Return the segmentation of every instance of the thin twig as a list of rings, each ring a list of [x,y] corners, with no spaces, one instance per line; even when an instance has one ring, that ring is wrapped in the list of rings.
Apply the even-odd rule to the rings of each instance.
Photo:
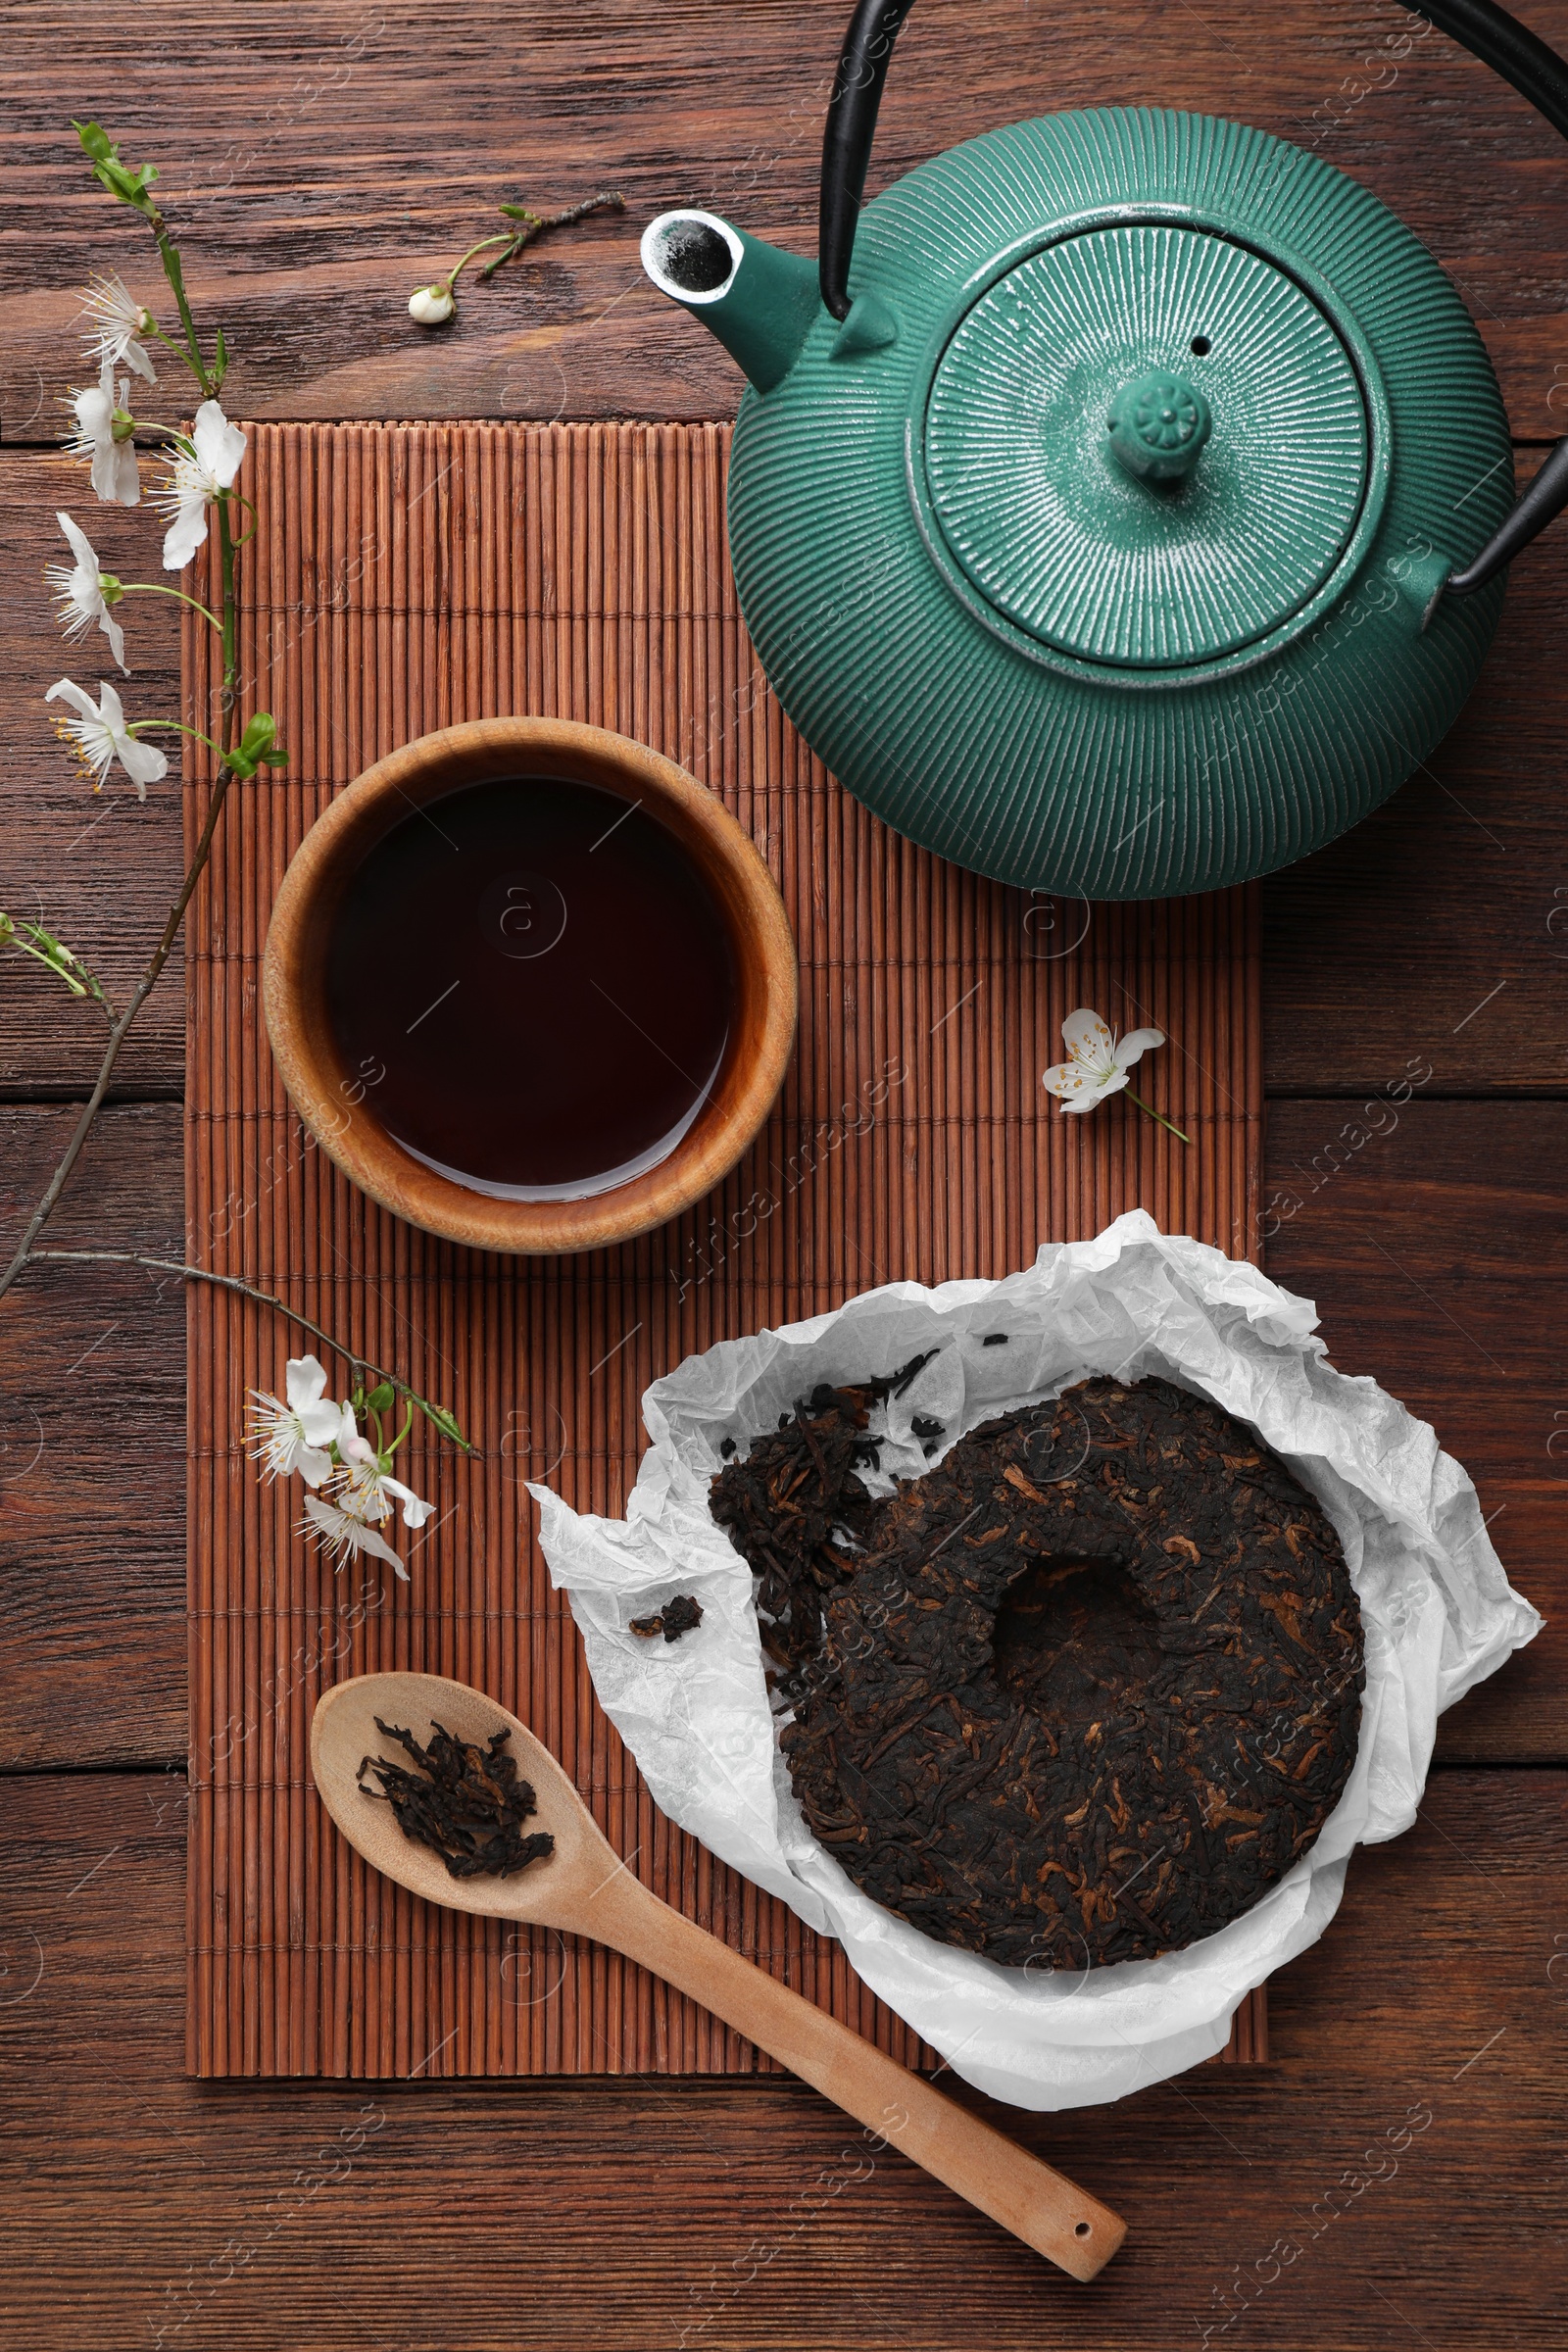
[[[530,216],[525,224],[512,237],[506,251],[484,266],[478,273],[482,282],[487,281],[506,264],[546,231],[571,224],[597,212],[607,210],[624,210],[624,197],[619,191],[606,191],[551,216]]]
[[[435,1427],[471,1456],[480,1458],[480,1450],[461,1435],[444,1408],[436,1407],[402,1379],[370,1359],[349,1350],[336,1337],[281,1298],[238,1277],[135,1251],[93,1250],[49,1250],[31,1251],[32,1262],[86,1262],[129,1264],[224,1289],[271,1308],[308,1333],[343,1358],[357,1372],[370,1372],[427,1416]]]
[[[14,1285],[32,1255],[32,1244],[49,1219],[84,1147],[105,1096],[125,1036],[165,966],[191,896],[210,857],[215,832],[232,775],[226,765],[219,768],[204,827],[192,860],[153,955],[121,1014],[114,1020],[93,1091],[84,1105],[65,1152],[30,1218],[9,1265],[0,1276],[0,1298]]]

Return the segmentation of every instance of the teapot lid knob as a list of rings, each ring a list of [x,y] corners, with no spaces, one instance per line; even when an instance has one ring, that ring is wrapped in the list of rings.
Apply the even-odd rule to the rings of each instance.
[[[1184,476],[1196,463],[1210,433],[1213,416],[1203,395],[1182,378],[1157,369],[1132,380],[1117,394],[1108,416],[1110,446],[1121,465],[1138,477],[1152,482],[1169,482]]]

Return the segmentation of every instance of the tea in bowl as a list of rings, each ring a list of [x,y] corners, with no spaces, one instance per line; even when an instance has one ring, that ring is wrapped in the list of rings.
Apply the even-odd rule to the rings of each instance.
[[[331,801],[291,860],[273,910],[264,962],[263,1001],[272,1051],[291,1100],[319,1144],[359,1187],[415,1225],[472,1248],[556,1255],[613,1245],[667,1222],[717,1185],[755,1137],[775,1099],[793,1044],[798,997],[794,946],[780,894],[756,847],[719,801],[677,765],[625,738],[583,724],[537,717],[469,721],[422,738],[374,765]]]

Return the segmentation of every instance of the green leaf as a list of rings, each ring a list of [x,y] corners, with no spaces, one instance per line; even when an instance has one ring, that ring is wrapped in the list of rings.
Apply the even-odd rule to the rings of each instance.
[[[371,1410],[384,1411],[391,1407],[394,1401],[396,1392],[390,1383],[383,1380],[376,1387],[369,1391],[366,1398],[366,1405]]]
[[[215,361],[213,374],[215,391],[220,387],[229,364],[229,360],[222,329],[220,325],[216,332]]]
[[[159,176],[156,167],[145,164],[132,170],[120,159],[118,145],[110,141],[97,125],[89,125],[85,132],[78,130],[84,149],[92,160],[93,174],[108,191],[149,218],[155,218],[156,212],[147,191]]]
[[[13,947],[47,967],[63,980],[73,995],[85,998],[90,986],[101,998],[101,993],[74,952],[39,923],[24,919],[19,921],[0,911],[0,949]]]
[[[118,150],[101,126],[94,122],[82,122],[72,119],[83,152],[94,161],[103,161],[115,157]]]
[[[262,760],[270,767],[283,767],[289,764],[289,756],[285,751],[275,748],[263,754]]]
[[[511,219],[534,222],[542,222],[542,216],[528,207],[503,203],[498,208],[503,215]]]
[[[146,192],[159,177],[157,169],[147,163],[133,169],[121,160],[119,147],[96,122],[81,123],[73,119],[83,151],[92,163],[93,174],[108,191],[150,217],[156,212]]]
[[[462,1431],[454,1415],[446,1408],[425,1403],[423,1410],[430,1421],[442,1434],[460,1445],[466,1444]]]

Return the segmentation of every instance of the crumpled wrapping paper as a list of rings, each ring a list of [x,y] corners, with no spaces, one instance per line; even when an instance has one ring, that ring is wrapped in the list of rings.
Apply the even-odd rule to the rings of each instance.
[[[972,2084],[1018,2106],[1053,2110],[1105,2102],[1181,2072],[1223,2047],[1240,1999],[1321,1936],[1339,1904],[1350,1848],[1396,1836],[1415,1820],[1440,1714],[1533,1637],[1544,1620],[1509,1585],[1487,1534],[1472,1483],[1423,1424],[1373,1383],[1330,1368],[1311,1305],[1213,1249],[1161,1231],[1139,1210],[1086,1243],[1042,1247],[1033,1267],[1002,1280],[888,1285],[816,1318],[711,1348],[649,1388],[642,1404],[651,1440],[622,1522],[576,1513],[537,1485],[543,1547],[554,1583],[567,1592],[598,1694],[665,1814],[816,1929],[839,1937],[858,1974]],[[1002,1410],[1052,1396],[1088,1374],[1166,1375],[1250,1423],[1320,1499],[1340,1532],[1364,1620],[1367,1677],[1357,1759],[1343,1798],[1312,1848],[1251,1911],[1180,1953],[1073,1974],[1004,1967],[940,1944],[863,1896],[808,1831],[791,1789],[767,1697],[751,1572],[708,1512],[708,1489],[726,1437],[745,1447],[814,1386],[884,1372],[938,1344],[941,1351],[889,1410],[877,1489],[929,1467],[908,1426],[917,1413],[942,1420],[946,1444]],[[679,1591],[702,1601],[703,1624],[671,1645],[626,1630]],[[982,1336],[1002,1330],[1009,1346],[984,1348]]]

